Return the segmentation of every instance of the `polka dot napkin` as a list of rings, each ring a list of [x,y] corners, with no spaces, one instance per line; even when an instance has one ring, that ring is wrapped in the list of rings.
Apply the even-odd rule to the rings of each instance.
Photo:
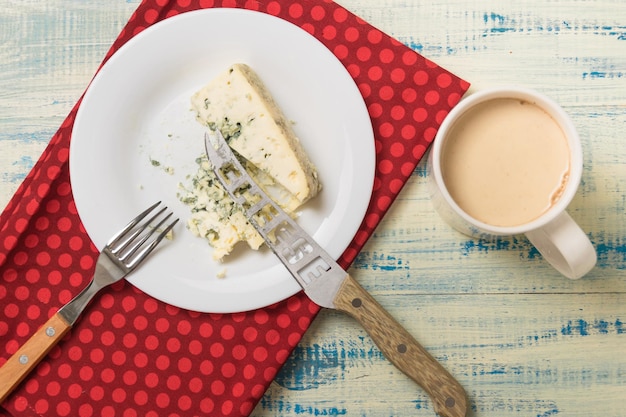
[[[249,415],[320,309],[300,293],[284,301],[259,310],[234,314],[207,314],[184,310],[159,302],[122,280],[96,297],[76,326],[2,405],[5,415],[20,416],[244,416]],[[348,267],[382,218],[424,154],[443,119],[470,85],[393,39],[333,2],[306,0],[255,1],[249,0],[145,0],[136,10],[107,55],[107,59],[130,38],[152,24],[179,13],[207,7],[241,7],[275,15],[293,23],[317,37],[339,58],[353,77],[366,102],[374,128],[377,165],[372,199],[362,226],[339,261],[343,267]],[[81,224],[72,197],[68,168],[68,149],[78,103],[52,138],[49,145],[0,217],[0,365],[44,322],[88,283],[98,254]]]

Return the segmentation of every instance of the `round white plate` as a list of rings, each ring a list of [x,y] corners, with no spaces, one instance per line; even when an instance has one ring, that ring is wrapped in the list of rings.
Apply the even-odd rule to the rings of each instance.
[[[203,140],[204,130],[190,109],[190,96],[233,63],[246,62],[260,75],[289,119],[294,121],[294,127],[312,161],[317,166],[324,189],[317,197],[306,204],[297,222],[337,259],[353,238],[364,216],[371,196],[375,163],[374,139],[370,119],[363,100],[351,76],[333,54],[310,34],[287,21],[262,13],[239,9],[207,9],[171,17],[143,31],[118,50],[101,69],[86,92],[75,121],[70,149],[70,174],[75,201],[81,220],[94,243],[100,250],[112,235],[138,213],[159,199],[168,205],[182,221],[175,229],[174,240],[164,242],[150,258],[127,278],[130,282],[153,297],[176,306],[202,312],[239,312],[264,307],[289,297],[301,289],[267,247],[255,253],[243,242],[221,264],[211,260],[212,249],[205,240],[192,235],[185,224],[190,212],[178,199],[179,183],[188,185],[197,168],[195,159],[204,153]],[[218,278],[220,271],[225,271],[225,277]]]

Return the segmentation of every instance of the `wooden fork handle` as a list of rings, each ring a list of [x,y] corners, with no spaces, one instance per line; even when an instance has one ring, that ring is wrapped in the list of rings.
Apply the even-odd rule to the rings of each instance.
[[[465,417],[467,409],[466,394],[463,388],[436,359],[431,356],[392,316],[377,303],[375,299],[352,278],[348,274],[335,298],[334,303],[336,308],[354,317],[365,329],[382,352],[395,366],[423,388],[433,401],[435,412],[444,417]]]
[[[2,403],[9,395],[60,340],[72,326],[67,324],[57,312],[40,328],[0,367],[0,403]]]

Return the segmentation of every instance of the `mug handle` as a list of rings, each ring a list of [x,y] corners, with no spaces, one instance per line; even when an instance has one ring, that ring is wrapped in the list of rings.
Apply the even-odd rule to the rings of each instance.
[[[579,279],[591,270],[596,265],[597,255],[595,249],[587,236],[566,211],[562,213],[549,223],[541,228],[526,232],[526,236],[548,262],[563,275],[571,279]]]

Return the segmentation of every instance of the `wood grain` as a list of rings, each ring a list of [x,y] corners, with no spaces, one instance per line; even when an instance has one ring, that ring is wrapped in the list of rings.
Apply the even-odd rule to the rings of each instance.
[[[623,130],[626,125],[626,8],[621,0],[498,1],[494,0],[341,0],[337,2],[417,51],[472,83],[474,91],[488,86],[510,84],[539,89],[560,103],[572,117],[583,142],[585,169],[580,189],[568,212],[589,235],[599,254],[598,266],[581,281],[566,280],[550,268],[523,237],[482,240],[469,239],[451,230],[433,211],[425,187],[425,165],[420,164],[392,208],[350,270],[351,275],[466,388],[472,417],[543,416],[622,417],[626,386],[626,186],[626,149]],[[118,33],[140,1],[136,0],[46,0],[0,0],[0,206],[4,206],[88,83]],[[256,417],[363,416],[434,416],[431,399],[387,360],[358,323],[338,311],[322,311],[252,415]]]
[[[353,317],[361,324],[384,355],[388,359],[401,371],[408,376],[425,390],[433,402],[433,407],[436,413],[443,417],[465,417],[467,410],[467,404],[465,390],[444,367],[435,359],[368,293],[348,274],[333,301],[337,309]]]

